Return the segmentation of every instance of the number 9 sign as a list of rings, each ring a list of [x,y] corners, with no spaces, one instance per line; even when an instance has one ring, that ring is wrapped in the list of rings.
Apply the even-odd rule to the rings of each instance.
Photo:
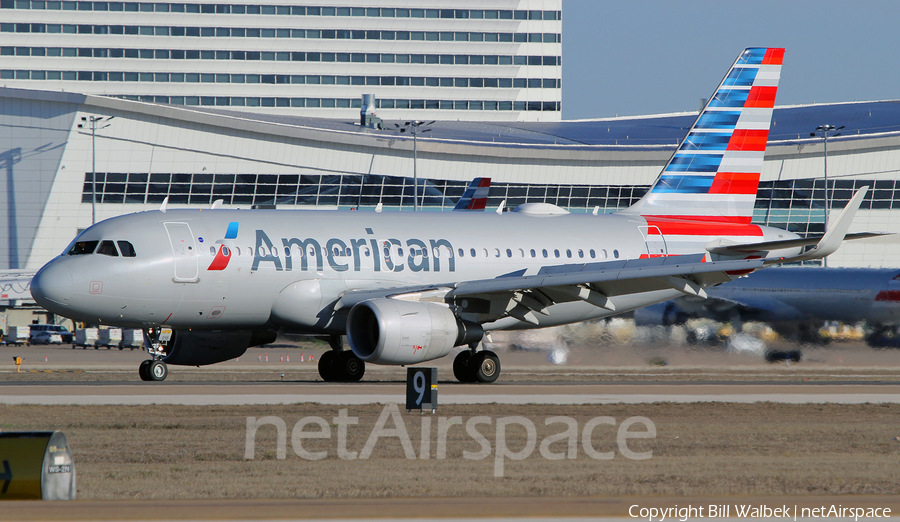
[[[407,377],[406,406],[407,410],[420,409],[418,410],[429,409],[435,412],[437,405],[437,368],[430,368],[415,367],[413,368],[407,368]]]

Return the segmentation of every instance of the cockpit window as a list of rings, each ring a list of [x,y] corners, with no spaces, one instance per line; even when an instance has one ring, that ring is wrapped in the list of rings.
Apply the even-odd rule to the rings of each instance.
[[[121,240],[117,241],[118,247],[121,252],[123,257],[137,257],[133,246],[130,242]]]
[[[97,241],[77,241],[68,252],[67,255],[85,255],[92,254],[96,248],[99,242]]]
[[[101,241],[96,253],[113,257],[118,257],[118,252],[113,241],[109,240]]]

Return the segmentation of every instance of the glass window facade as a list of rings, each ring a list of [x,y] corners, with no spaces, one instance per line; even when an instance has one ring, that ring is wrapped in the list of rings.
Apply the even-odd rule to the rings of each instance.
[[[70,10],[89,11],[117,11],[164,12],[208,14],[243,14],[324,17],[340,17],[409,18],[474,19],[539,20],[562,20],[561,11],[487,10],[453,9],[411,9],[356,7],[281,6],[270,5],[224,4],[213,5],[207,4],[124,2],[95,2],[81,1],[77,2],[32,0],[0,0],[0,9]]]
[[[161,203],[168,196],[171,203],[209,205],[220,198],[228,205],[336,206],[347,208],[374,207],[379,203],[390,208],[413,208],[413,179],[399,176],[331,174],[327,175],[309,174],[276,175],[157,173],[96,173],[96,197],[98,203],[124,203],[147,204]],[[647,186],[506,184],[491,183],[487,206],[496,207],[505,199],[508,209],[527,202],[546,202],[577,212],[589,212],[598,206],[601,212],[611,212],[631,206],[647,192]],[[824,181],[820,179],[800,179],[792,181],[761,181],[752,222],[786,229],[801,235],[824,233]],[[843,209],[856,190],[864,186],[872,187],[861,205],[862,209],[900,209],[900,180],[829,180],[829,200],[831,209]],[[452,209],[465,190],[467,182],[420,179],[420,200],[424,207],[446,210]],[[88,171],[84,178],[82,202],[90,203],[92,199],[92,176]]]
[[[352,100],[369,91],[382,100],[380,108],[417,111],[416,117],[429,118],[428,111],[467,111],[466,118],[489,120],[559,120],[561,100],[561,0],[548,0],[541,10],[490,9],[490,0],[473,0],[460,9],[387,7],[356,4],[355,0],[333,0],[330,6],[300,5],[0,0],[0,56],[6,57],[0,75],[4,80],[49,82],[39,86],[9,84],[16,87],[71,91],[172,103],[244,107],[267,112],[267,108],[285,108],[286,114],[351,118]],[[204,75],[194,74],[190,60],[204,61]],[[202,93],[187,84],[204,84]],[[114,82],[138,82],[117,88]],[[64,48],[56,35],[67,35]],[[321,85],[335,86],[324,94]],[[431,88],[445,90],[429,96]]]

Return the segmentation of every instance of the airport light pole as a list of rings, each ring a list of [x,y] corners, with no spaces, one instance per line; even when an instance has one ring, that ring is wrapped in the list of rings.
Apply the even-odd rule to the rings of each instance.
[[[824,230],[827,231],[829,214],[830,200],[828,194],[827,161],[827,141],[829,137],[834,137],[842,135],[840,131],[844,126],[837,127],[827,124],[818,126],[814,132],[810,133],[810,137],[822,137],[824,141],[824,150],[823,154],[824,166]],[[827,256],[823,260],[824,267],[827,267]]]
[[[407,121],[402,127],[395,123],[395,127],[399,128],[401,133],[409,131],[412,135],[414,140],[414,204],[414,211],[419,211],[418,190],[417,163],[417,134],[429,132],[432,130],[428,129],[419,130],[419,127],[425,125],[425,126],[433,124],[434,121],[429,122],[419,121]]]
[[[92,224],[96,224],[96,148],[95,143],[96,131],[111,126],[108,122],[114,118],[114,116],[102,117],[93,115],[81,118],[82,123],[76,126],[80,129],[85,129],[85,125],[88,125],[91,132],[92,144]]]

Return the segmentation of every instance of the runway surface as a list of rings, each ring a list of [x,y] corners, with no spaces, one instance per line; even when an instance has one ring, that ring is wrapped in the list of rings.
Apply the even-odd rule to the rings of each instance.
[[[776,382],[704,383],[638,382],[621,384],[578,382],[515,382],[487,385],[448,383],[439,385],[439,404],[612,404],[724,402],[744,403],[767,402],[794,404],[817,403],[856,404],[867,403],[900,403],[900,383],[843,382],[786,384]],[[200,405],[257,405],[311,403],[335,405],[349,405],[405,402],[405,384],[396,382],[342,384],[318,382],[290,383],[219,382],[209,381],[189,383],[101,382],[0,382],[0,404],[82,405],[134,405],[157,404]]]

